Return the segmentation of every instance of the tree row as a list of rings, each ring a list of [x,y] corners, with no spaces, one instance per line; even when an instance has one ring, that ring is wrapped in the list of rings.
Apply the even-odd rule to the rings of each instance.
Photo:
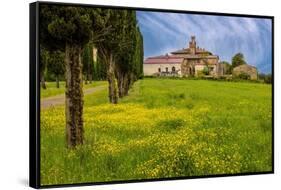
[[[95,8],[52,5],[42,5],[40,8],[40,73],[41,81],[42,85],[49,71],[58,82],[60,76],[64,74],[66,87],[65,94],[66,102],[65,106],[66,124],[66,137],[68,147],[74,147],[84,142],[83,115],[83,93],[82,89],[83,81],[90,81],[94,79],[101,80],[106,79],[108,82],[108,92],[109,102],[114,104],[118,103],[118,99],[127,95],[130,88],[136,80],[142,77],[143,73],[143,39],[139,28],[137,24],[136,12],[132,10],[126,10]],[[94,61],[95,48],[98,52]]]

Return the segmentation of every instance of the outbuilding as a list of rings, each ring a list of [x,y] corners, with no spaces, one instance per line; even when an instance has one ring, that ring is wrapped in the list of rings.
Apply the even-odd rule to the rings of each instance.
[[[257,68],[253,66],[247,64],[243,64],[243,65],[238,66],[233,69],[232,73],[233,77],[238,77],[242,75],[249,76],[249,79],[252,80],[256,80],[258,79],[258,75]]]

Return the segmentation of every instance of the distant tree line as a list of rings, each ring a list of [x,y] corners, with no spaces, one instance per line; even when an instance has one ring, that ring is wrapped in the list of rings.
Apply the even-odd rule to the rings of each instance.
[[[64,77],[65,72],[64,63],[64,52],[63,52],[59,50],[53,51],[49,51],[41,46],[41,50],[40,59],[41,57],[40,66],[40,71],[43,73],[39,75],[43,77],[41,77],[41,87],[44,89],[48,88],[47,87],[44,81],[56,81],[56,85],[58,89],[60,87],[59,82],[60,81],[65,81],[65,75]],[[86,84],[90,83],[93,81],[106,80],[106,68],[105,66],[97,56],[95,61],[93,58],[93,52],[97,50],[96,49],[93,45],[94,44],[88,43],[90,44],[86,44],[82,51],[82,55],[83,75],[83,79],[85,83]]]
[[[232,74],[232,70],[236,67],[244,64],[247,64],[244,58],[244,55],[243,54],[239,52],[240,53],[235,54],[232,58],[232,59],[231,63],[230,63],[226,61],[221,61],[220,63],[224,65],[225,67],[225,74]]]
[[[125,10],[79,7],[52,5],[41,5],[40,10],[40,78],[42,87],[46,89],[45,78],[47,75],[54,77],[57,82],[57,87],[59,87],[59,78],[64,75],[66,86],[65,94],[66,102],[66,134],[67,146],[71,148],[84,143],[83,114],[83,100],[82,83],[89,83],[93,80],[108,80],[109,103],[118,103],[118,99],[127,95],[130,88],[134,82],[143,76],[143,72],[142,68],[143,62],[143,39],[137,23],[136,14],[134,10]],[[97,49],[96,59],[94,61],[94,49]]]
[[[272,83],[272,74],[268,74],[260,73],[258,76],[259,80],[263,80],[265,83],[270,84]]]

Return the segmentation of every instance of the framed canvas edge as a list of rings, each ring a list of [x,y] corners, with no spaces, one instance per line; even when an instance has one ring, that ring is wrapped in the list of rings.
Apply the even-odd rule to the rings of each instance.
[[[30,58],[29,73],[29,132],[29,183],[30,187],[36,188],[40,188],[40,97],[39,93],[40,89],[39,76],[39,20],[39,2],[29,3],[29,12],[30,10],[29,19],[30,24],[29,37]]]
[[[42,188],[71,187],[97,185],[121,184],[128,183],[151,182],[174,180],[196,179],[209,178],[243,176],[253,175],[274,174],[274,160],[275,162],[274,145],[274,128],[275,124],[274,119],[274,75],[274,16],[264,15],[258,15],[242,14],[230,13],[212,12],[198,11],[180,10],[164,9],[141,7],[128,7],[124,6],[102,5],[76,3],[41,1],[37,1],[29,4],[29,46],[30,50],[29,77],[29,186],[37,189]],[[272,66],[271,64],[272,72],[272,170],[270,171],[253,172],[230,174],[204,175],[200,176],[194,176],[172,177],[166,178],[144,179],[122,180],[112,181],[79,183],[67,184],[41,185],[40,180],[40,92],[39,59],[40,55],[39,46],[39,6],[45,4],[51,5],[74,6],[78,6],[98,8],[123,9],[127,9],[139,11],[148,11],[161,12],[178,13],[202,15],[224,16],[269,19],[271,20],[272,32],[271,36],[272,42]]]

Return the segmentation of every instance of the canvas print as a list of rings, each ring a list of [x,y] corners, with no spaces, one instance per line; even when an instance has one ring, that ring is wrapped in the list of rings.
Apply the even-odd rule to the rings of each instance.
[[[265,173],[273,172],[273,104],[273,55],[273,19],[269,17],[232,15],[137,9],[59,4],[39,3],[39,46],[40,104],[40,186],[109,182],[186,178],[195,177]]]

